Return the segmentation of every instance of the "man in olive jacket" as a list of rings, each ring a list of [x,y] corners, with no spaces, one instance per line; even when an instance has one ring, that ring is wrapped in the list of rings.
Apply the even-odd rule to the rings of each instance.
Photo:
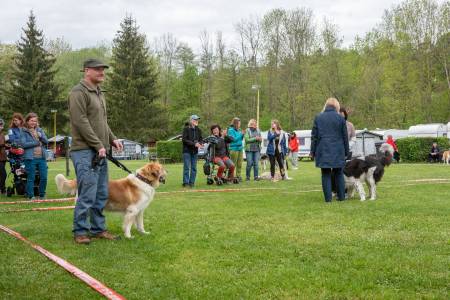
[[[113,240],[118,238],[106,230],[105,221],[103,210],[108,198],[108,170],[105,157],[110,144],[120,151],[124,148],[109,128],[107,120],[106,104],[103,93],[99,85],[104,81],[105,75],[104,69],[109,66],[96,59],[87,59],[83,65],[84,78],[72,90],[69,95],[69,110],[72,140],[71,155],[76,174],[78,187],[78,196],[74,212],[73,230],[75,242],[81,244],[89,244],[91,240],[89,234],[94,237]],[[93,163],[93,159],[97,156],[98,163]]]

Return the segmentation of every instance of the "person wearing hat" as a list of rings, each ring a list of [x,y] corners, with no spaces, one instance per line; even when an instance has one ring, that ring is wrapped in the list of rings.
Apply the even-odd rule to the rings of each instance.
[[[2,195],[6,193],[6,189],[5,184],[7,176],[5,166],[7,159],[6,153],[5,146],[6,141],[4,131],[3,133],[4,125],[4,120],[0,118],[0,191]]]
[[[73,231],[75,242],[81,244],[90,244],[91,237],[112,240],[118,239],[118,237],[108,232],[106,228],[103,210],[108,198],[108,169],[105,157],[110,145],[120,151],[124,148],[112,132],[107,121],[106,102],[100,84],[105,80],[105,69],[110,67],[97,59],[87,59],[83,65],[84,78],[71,91],[68,98],[72,140],[71,151],[71,156],[76,174],[78,187],[78,196],[74,212]],[[92,161],[97,155],[103,162],[93,166]]]
[[[195,183],[196,176],[197,170],[198,150],[202,145],[202,133],[198,125],[200,117],[194,114],[195,115],[191,115],[189,122],[185,124],[185,126],[182,134],[183,152],[183,180],[182,187],[193,187]]]

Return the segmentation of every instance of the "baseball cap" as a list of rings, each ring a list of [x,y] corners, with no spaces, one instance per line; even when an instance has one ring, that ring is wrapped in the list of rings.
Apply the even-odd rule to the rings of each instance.
[[[194,114],[195,115],[191,115],[190,120],[199,120],[200,118],[198,115]]]
[[[85,60],[83,64],[83,68],[81,71],[83,72],[85,68],[95,68],[100,67],[109,68],[109,65],[108,65],[104,63],[101,60],[97,59],[91,58],[86,60]]]

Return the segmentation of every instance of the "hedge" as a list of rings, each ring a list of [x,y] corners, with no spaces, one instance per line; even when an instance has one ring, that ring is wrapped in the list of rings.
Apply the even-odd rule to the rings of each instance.
[[[427,161],[430,150],[433,142],[437,142],[439,147],[441,151],[448,150],[449,146],[449,140],[445,137],[434,138],[432,137],[409,137],[405,138],[397,139],[396,141],[402,162],[422,162]]]
[[[181,140],[173,140],[171,141],[158,141],[156,144],[156,149],[157,157],[169,159],[169,162],[181,162],[182,160],[182,144]]]

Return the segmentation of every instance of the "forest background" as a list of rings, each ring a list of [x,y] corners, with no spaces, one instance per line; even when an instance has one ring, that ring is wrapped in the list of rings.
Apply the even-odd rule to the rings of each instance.
[[[447,123],[450,119],[450,1],[438,3],[432,0],[408,0],[386,10],[378,25],[362,37],[357,37],[351,45],[344,47],[338,25],[327,19],[318,20],[311,9],[301,7],[296,9],[274,9],[261,16],[251,16],[233,25],[239,39],[229,44],[225,43],[221,32],[209,32],[205,30],[199,33],[201,49],[195,50],[170,33],[157,37],[147,37],[131,15],[124,16],[112,43],[99,42],[95,47],[73,49],[69,41],[62,38],[47,40],[39,27],[39,18],[32,11],[16,44],[0,44],[0,116],[8,122],[13,111],[25,113],[33,111],[39,114],[41,126],[52,136],[55,109],[58,134],[68,134],[67,96],[71,89],[82,77],[81,68],[83,60],[92,57],[100,58],[111,65],[104,86],[107,101],[110,126],[117,136],[145,143],[152,139],[162,139],[180,133],[190,114],[200,114],[203,130],[215,122],[225,127],[235,115],[242,119],[244,127],[250,118],[256,118],[257,94],[259,89],[261,130],[269,129],[271,118],[279,119],[285,130],[310,129],[315,115],[321,110],[327,97],[336,97],[350,112],[350,119],[358,129],[369,128],[407,128],[411,125],[422,123]]]

